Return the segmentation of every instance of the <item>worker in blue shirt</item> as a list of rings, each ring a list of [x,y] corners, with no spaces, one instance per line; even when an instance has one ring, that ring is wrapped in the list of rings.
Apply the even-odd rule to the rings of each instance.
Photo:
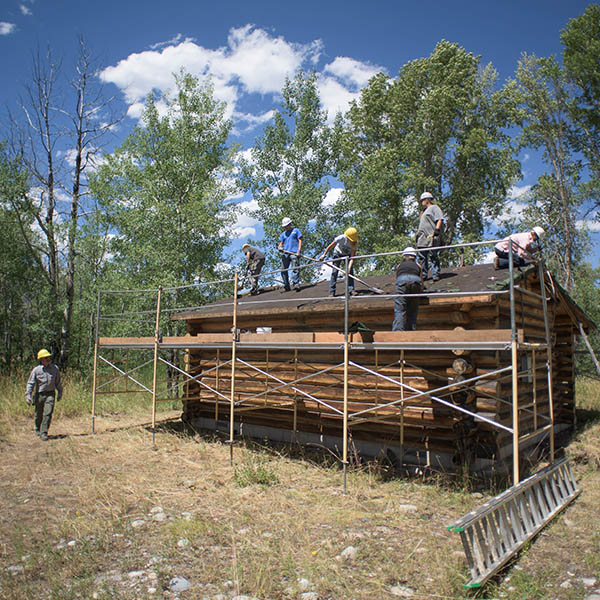
[[[292,287],[297,291],[300,289],[299,268],[299,261],[302,245],[302,234],[298,228],[292,226],[292,221],[288,216],[282,219],[282,226],[284,230],[281,234],[279,240],[278,250],[282,252],[282,263],[283,267],[282,276],[285,290],[290,291],[289,273],[288,269],[292,268]]]

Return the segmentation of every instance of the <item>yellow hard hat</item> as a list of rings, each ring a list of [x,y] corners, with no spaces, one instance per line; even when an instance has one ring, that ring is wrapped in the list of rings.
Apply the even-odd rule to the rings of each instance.
[[[349,227],[344,233],[345,236],[352,242],[357,242],[358,238],[358,233],[356,228],[354,227]]]
[[[48,350],[44,349],[40,349],[38,353],[37,354],[37,358],[38,360],[42,358],[49,357],[51,357],[51,353]]]

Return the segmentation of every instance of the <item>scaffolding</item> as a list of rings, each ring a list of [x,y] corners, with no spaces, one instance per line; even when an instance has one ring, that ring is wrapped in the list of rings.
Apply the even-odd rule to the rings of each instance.
[[[404,408],[407,403],[426,399],[512,435],[512,480],[514,485],[520,481],[519,461],[521,445],[533,438],[549,438],[550,460],[554,461],[555,441],[552,359],[552,339],[549,322],[546,286],[549,277],[541,259],[531,258],[537,269],[540,285],[539,295],[516,284],[513,253],[509,251],[509,285],[507,290],[464,292],[424,292],[410,296],[466,298],[483,294],[508,296],[510,309],[510,330],[485,330],[484,340],[479,330],[446,331],[442,341],[432,341],[433,331],[423,330],[396,335],[392,332],[381,332],[370,342],[355,340],[350,331],[349,312],[353,300],[346,284],[343,299],[321,297],[302,299],[344,303],[344,330],[338,333],[274,333],[267,335],[241,333],[238,327],[239,278],[237,273],[231,278],[176,287],[140,290],[102,290],[98,292],[94,354],[91,428],[94,433],[98,397],[103,394],[138,393],[150,394],[152,399],[152,442],[155,443],[157,402],[167,400],[184,385],[197,384],[214,398],[216,424],[221,406],[228,405],[230,457],[232,465],[236,414],[255,408],[258,401],[275,392],[289,390],[290,398],[272,406],[292,407],[295,431],[297,398],[307,398],[342,420],[342,444],[343,486],[345,492],[349,454],[349,429],[356,424],[381,420],[381,409],[393,409],[399,417],[400,443],[404,447]],[[407,350],[494,351],[510,351],[510,366],[466,378],[458,376],[453,382],[423,391],[410,386],[405,382],[405,371],[412,366],[404,359]],[[230,333],[163,336],[161,317],[196,309],[201,310],[203,306],[164,307],[164,294],[197,288],[212,288],[232,291],[232,302],[221,302],[220,306],[232,312]],[[500,382],[511,382],[512,400],[490,394],[489,399],[512,406],[512,426],[449,401],[448,397],[456,392],[473,390],[479,382],[491,379]],[[349,371],[350,367],[397,388],[401,394],[397,400],[358,410],[352,410],[349,400]],[[516,309],[516,294],[533,298],[542,305],[545,341],[533,343],[525,341],[517,328]],[[380,368],[371,369],[352,359],[352,353],[362,350],[391,350],[399,352],[399,374],[394,377],[382,373]],[[130,320],[134,317],[144,322],[154,316],[154,336],[130,337],[101,337],[103,324],[110,321]],[[341,407],[302,388],[317,375],[340,372],[344,398]],[[335,351],[341,352],[341,362],[312,373],[298,373],[298,351],[303,349]],[[103,303],[109,297],[143,294],[154,298],[155,306],[132,312],[103,313]],[[288,349],[294,353],[294,378],[288,382],[269,371],[269,350]],[[265,379],[265,389],[248,397],[236,399],[236,371],[240,367]],[[189,353],[192,349],[217,350],[216,366],[195,374],[190,370]],[[477,251],[495,245],[499,240],[444,246],[435,249],[464,254],[466,249]],[[265,350],[267,368],[261,368],[243,357],[244,350]],[[524,378],[532,382],[532,401],[524,405],[519,405],[519,381]],[[181,379],[159,391],[158,368],[168,369]],[[151,351],[152,357],[133,367],[129,366],[129,352],[133,350]],[[537,373],[546,371],[548,390],[546,401],[540,401],[537,389]],[[519,429],[519,412],[530,414],[533,419],[533,429],[522,434]],[[125,350],[126,356],[123,368],[107,357],[105,350]],[[400,252],[356,256],[354,261],[371,261],[400,254]],[[172,357],[167,359],[160,352],[166,351],[187,350],[184,364]],[[117,375],[100,383],[98,364],[102,364]],[[370,302],[399,297],[398,293],[360,297]],[[152,366],[152,383],[148,386],[137,373]],[[264,306],[274,301],[257,298],[245,299],[244,305]],[[220,376],[226,369],[230,379],[230,390],[223,390],[219,384]],[[519,366],[519,352],[531,353],[525,369]],[[125,380],[125,388],[114,391],[110,386]],[[209,374],[214,375],[215,386],[201,380]],[[219,353],[223,349],[231,356],[222,362]],[[277,270],[260,276],[278,276],[283,271]],[[321,268],[324,262],[299,267]],[[347,274],[349,257],[341,262]],[[283,304],[288,300],[281,298],[276,303]]]

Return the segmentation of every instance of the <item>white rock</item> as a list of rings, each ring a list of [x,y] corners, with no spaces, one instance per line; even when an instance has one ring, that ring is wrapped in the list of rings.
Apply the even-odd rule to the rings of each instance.
[[[357,552],[356,548],[352,546],[349,546],[343,550],[340,555],[341,559],[349,561],[352,561],[356,559]]]
[[[264,532],[262,535],[262,537],[267,538],[271,538],[273,537],[273,533],[269,532]]]
[[[72,540],[67,543],[67,546],[72,547],[74,547],[77,543],[77,541],[76,540]]]
[[[318,600],[318,594],[315,592],[303,592],[301,595],[301,600]]]
[[[6,568],[7,571],[14,575],[22,573],[24,569],[23,565],[12,565]]]
[[[174,592],[180,592],[188,590],[191,586],[190,582],[186,579],[182,577],[175,577],[170,580],[169,585],[169,589]]]
[[[596,592],[592,593],[592,594],[585,597],[584,600],[600,600],[600,590],[596,590]]]
[[[150,514],[154,514],[152,515],[159,513],[164,512],[163,508],[159,506],[155,506],[150,510]]]
[[[129,578],[130,579],[138,578],[142,577],[145,573],[145,571],[141,570],[137,570],[135,571],[131,571],[127,573],[127,575]]]
[[[146,523],[146,521],[142,519],[135,519],[131,524],[133,528],[139,528],[143,527]]]
[[[181,515],[183,519],[187,521],[191,520],[192,516],[193,515],[189,512],[182,512]]]
[[[183,538],[179,540],[178,539],[177,545],[179,548],[183,548],[188,547],[190,543],[188,538]]]
[[[390,592],[392,595],[397,597],[412,598],[415,593],[413,589],[407,586],[396,585],[390,588]]]
[[[27,562],[31,557],[31,555],[30,554],[26,554],[21,557],[21,561],[23,562]]]
[[[582,584],[586,587],[591,587],[597,584],[597,579],[593,577],[590,578],[581,578],[581,580]]]
[[[301,592],[308,591],[311,586],[311,584],[309,580],[305,578],[301,578],[299,579],[298,580],[298,587]]]
[[[417,506],[410,504],[401,504],[396,507],[396,508],[398,512],[415,512],[418,510]]]
[[[163,522],[167,520],[167,515],[163,512],[158,512],[153,515],[153,520],[156,522]]]
[[[152,581],[156,581],[158,578],[157,574],[153,571],[150,571],[147,576],[148,579]]]
[[[148,594],[153,594],[157,591],[155,587],[150,587],[146,589]]]
[[[567,589],[568,589],[572,587],[570,582],[568,581],[564,581],[564,582],[560,584],[560,588]]]

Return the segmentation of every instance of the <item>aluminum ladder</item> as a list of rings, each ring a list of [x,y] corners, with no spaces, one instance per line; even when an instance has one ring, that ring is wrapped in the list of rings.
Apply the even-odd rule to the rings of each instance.
[[[480,587],[499,570],[531,539],[564,508],[578,496],[581,490],[577,486],[567,459],[561,459],[507,490],[463,517],[446,529],[460,533],[471,577],[464,587],[468,589]]]

